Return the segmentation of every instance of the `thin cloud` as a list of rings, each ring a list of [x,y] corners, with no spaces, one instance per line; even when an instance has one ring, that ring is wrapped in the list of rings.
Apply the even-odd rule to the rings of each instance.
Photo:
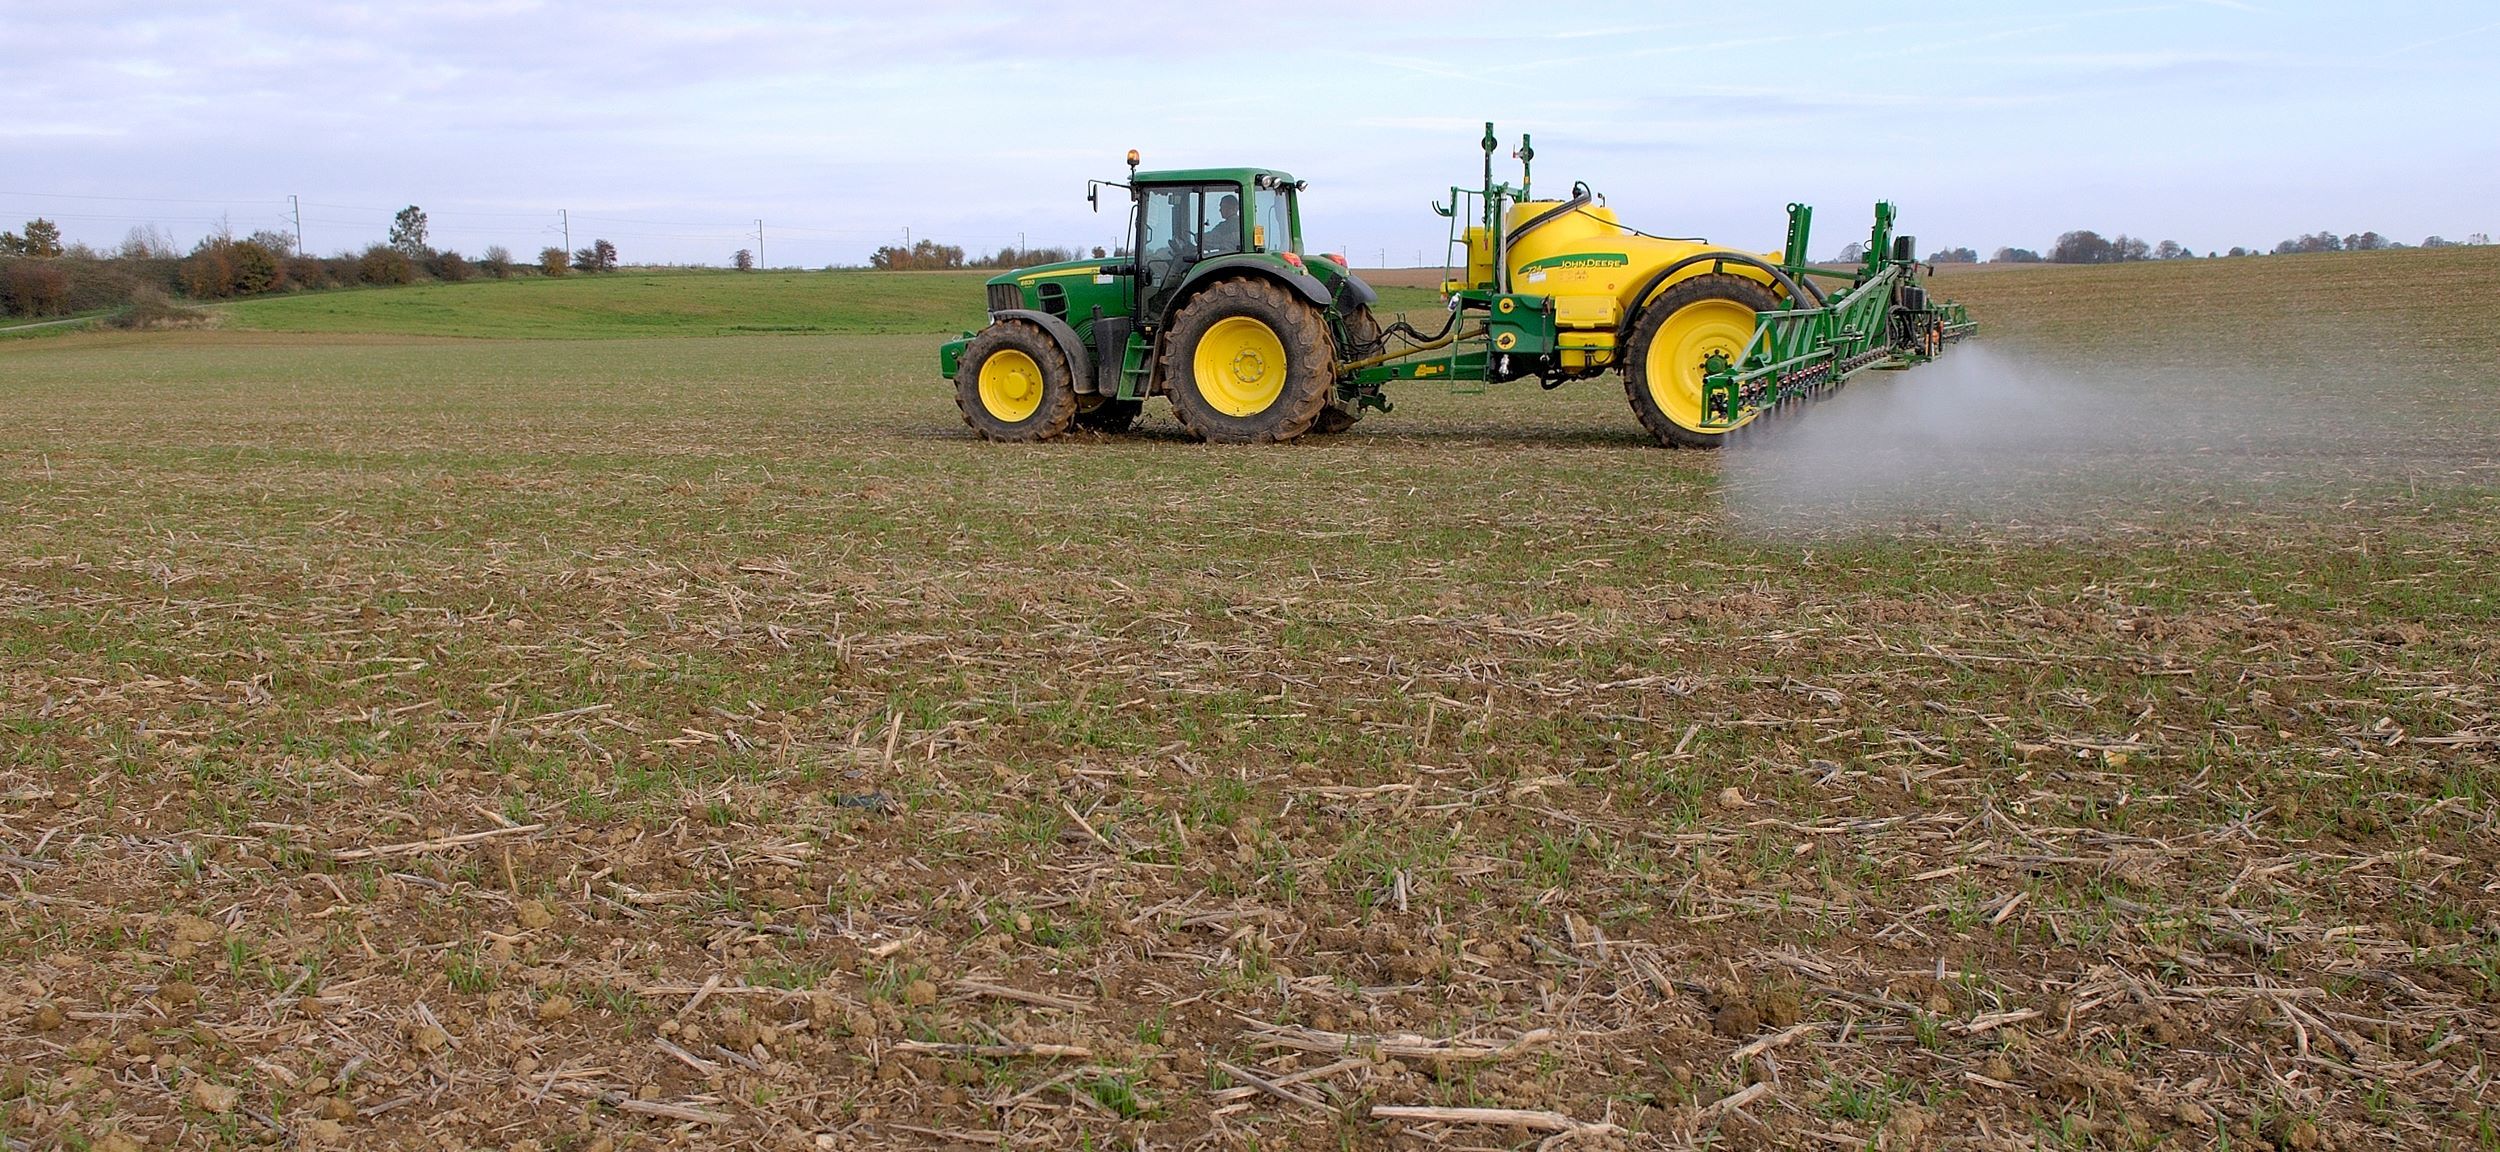
[[[2451,35],[2436,37],[2405,45],[2382,54],[2377,59],[2384,60],[2423,49],[2461,40],[2495,30],[2500,30],[2500,22],[2491,22]]]
[[[2261,243],[2326,224],[2393,234],[2489,232],[2500,181],[2455,142],[2482,139],[2500,80],[2443,45],[2491,32],[2487,7],[2441,0],[2370,16],[2403,70],[2322,50],[2318,24],[2251,3],[2030,4],[1873,18],[1846,0],[1803,0],[1779,10],[1676,10],[1622,0],[1544,12],[1522,37],[1510,6],[1402,4],[1263,10],[1255,37],[1216,35],[1206,13],[1180,8],[1128,10],[1081,1],[951,3],[938,10],[612,4],[590,12],[519,1],[347,8],[290,0],[226,9],[99,1],[9,8],[10,42],[41,47],[0,61],[13,112],[0,125],[13,193],[0,192],[0,225],[56,209],[73,239],[110,245],[130,224],[213,219],[260,226],[287,194],[362,209],[306,209],[307,241],[322,251],[376,241],[395,207],[419,202],[454,243],[535,249],[561,208],[640,221],[628,259],[725,261],[722,243],[766,217],[776,259],[850,263],[902,231],[967,244],[1099,242],[1119,225],[1081,200],[1086,177],[1114,175],[1128,146],[1166,163],[1265,163],[1314,180],[1305,214],[1316,242],[1360,251],[1438,249],[1444,224],[1421,206],[1474,174],[1482,122],[1538,137],[1540,177],[1592,180],[1659,228],[1744,232],[1794,198],[1894,196],[1973,247],[2042,246],[2063,226],[2175,237],[2198,248]],[[2367,138],[2417,164],[2318,166],[2315,140]],[[25,192],[213,201],[202,205],[38,199]]]

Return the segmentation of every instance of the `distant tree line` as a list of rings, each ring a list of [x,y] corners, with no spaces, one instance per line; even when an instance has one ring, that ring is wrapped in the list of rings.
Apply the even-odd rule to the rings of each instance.
[[[612,272],[620,265],[617,249],[604,238],[569,254],[559,248],[544,248],[536,265],[519,264],[503,245],[490,246],[474,261],[456,251],[431,246],[425,211],[413,204],[396,213],[383,243],[319,258],[300,253],[293,236],[265,229],[239,238],[222,225],[185,251],[153,226],[133,227],[119,247],[101,251],[82,244],[63,244],[56,224],[39,217],[19,232],[0,232],[0,315],[36,317],[97,311],[124,306],[150,293],[211,300],[299,290],[467,281],[481,276],[499,279],[528,274],[559,276],[572,272]]]
[[[891,245],[879,247],[870,256],[870,267],[875,270],[912,271],[960,269],[1008,269],[1069,261],[1083,258],[1077,249],[1058,247],[1004,247],[990,255],[967,258],[962,247],[924,239],[907,246]],[[1125,249],[1112,250],[1097,246],[1090,251],[1094,258],[1126,254]]]
[[[2110,239],[2088,229],[2063,233],[2047,254],[2028,249],[2009,247],[1998,248],[1990,260],[1995,263],[2101,264],[2198,258],[2196,253],[2174,241],[2164,240],[2156,244],[2122,234]],[[2276,255],[2319,252],[2396,250],[2410,247],[2374,232],[2341,235],[2324,231],[2281,241],[2271,251]],[[2418,247],[2429,249],[2488,244],[2489,236],[2478,232],[2464,241],[2451,241],[2435,235],[2425,239]],[[2226,251],[2210,252],[2208,257],[2243,257],[2267,254],[2257,249],[2234,247]],[[1953,263],[1967,248],[1936,254],[1932,263]]]
[[[2277,255],[2305,253],[2349,251],[2374,251],[2404,249],[2407,245],[2371,231],[2340,236],[2330,231],[2321,231],[2280,241],[2272,251]],[[2438,249],[2489,244],[2489,234],[2477,233],[2462,241],[2452,241],[2437,235],[2426,237],[2418,247],[2426,249]],[[2235,248],[2231,254],[2240,255],[2243,251]]]

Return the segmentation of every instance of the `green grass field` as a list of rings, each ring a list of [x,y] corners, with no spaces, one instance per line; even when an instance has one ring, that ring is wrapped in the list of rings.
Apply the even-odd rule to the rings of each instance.
[[[522,279],[311,293],[247,300],[223,307],[228,327],[251,331],[541,339],[628,339],[657,336],[721,336],[751,334],[815,334],[952,333],[985,323],[981,282],[994,272],[875,273],[862,271],[741,273],[687,270],[629,270],[609,275]],[[1394,287],[1385,292],[1392,307],[1431,306],[1431,292]]]
[[[953,331],[983,323],[979,273],[732,273],[670,270],[445,284],[300,294],[239,302],[226,308],[231,327],[256,331],[549,339],[611,339],[656,336],[715,336],[754,333],[879,333]]]
[[[1,343],[0,742],[0,1130],[14,1147],[146,1146],[751,1147],[1433,1147],[1370,1105],[1506,1107],[1619,1127],[1571,1147],[2495,1147],[2488,1073],[2500,1045],[2500,345],[2500,252],[2476,250],[2087,269],[1949,269],[1989,333],[1970,350],[2080,374],[2139,416],[2186,402],[2252,415],[2217,454],[2171,460],[2160,438],[2094,442],[2052,461],[2074,484],[2042,513],[1991,491],[1986,513],[1755,530],[1730,494],[1750,458],[1652,448],[1611,381],[1467,396],[1420,388],[1345,435],[1256,451],[1191,444],[1159,403],[1135,435],[1014,448],[973,441],[933,367],[938,341],[979,318],[979,276],[718,273],[458,285],[252,301],[215,331],[67,334]],[[1532,1117],[1475,1143],[1536,1148],[1561,1122]],[[1927,376],[1870,382],[1905,404]]]

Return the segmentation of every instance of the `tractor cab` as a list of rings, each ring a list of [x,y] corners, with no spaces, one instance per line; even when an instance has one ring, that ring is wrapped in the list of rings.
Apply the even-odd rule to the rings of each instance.
[[[1256,169],[1205,169],[1138,173],[1130,181],[1133,206],[1130,249],[1134,256],[1143,321],[1151,329],[1179,288],[1203,262],[1229,257],[1262,256],[1303,269],[1295,196],[1303,184],[1285,173]]]

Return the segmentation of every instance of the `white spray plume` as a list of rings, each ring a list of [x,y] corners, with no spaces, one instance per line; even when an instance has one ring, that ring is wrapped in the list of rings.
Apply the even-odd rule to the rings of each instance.
[[[2243,379],[2167,364],[2102,364],[2088,370],[1977,342],[1910,371],[1864,373],[1837,395],[1749,430],[1724,453],[1724,500],[1738,529],[1813,534],[2018,524],[2059,532],[2092,531],[2111,521],[2158,515],[2217,500],[2242,501],[2318,481],[2366,479],[2374,473],[2369,448],[2380,439],[2369,390],[2346,388],[2343,403],[2319,399],[2331,392],[2275,377]]]

